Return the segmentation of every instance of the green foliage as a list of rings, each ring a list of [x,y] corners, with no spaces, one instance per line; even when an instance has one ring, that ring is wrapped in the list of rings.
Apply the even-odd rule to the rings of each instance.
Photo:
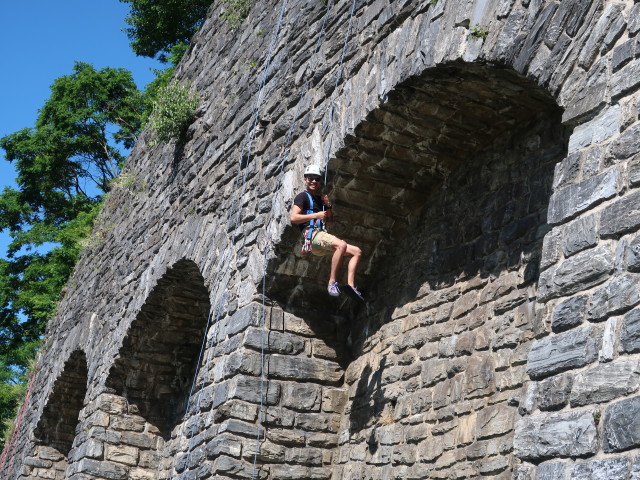
[[[151,109],[158,96],[159,92],[169,84],[179,62],[188,49],[188,45],[185,43],[179,43],[169,49],[167,60],[170,66],[162,70],[154,70],[156,78],[145,87],[145,96],[148,102],[151,107],[147,113],[145,119],[145,123],[148,119],[148,114],[151,114]]]
[[[237,28],[247,16],[250,9],[253,3],[253,0],[222,0],[222,2],[225,6],[223,10],[223,18],[226,23],[233,28]]]
[[[180,84],[176,81],[171,81],[168,85],[160,89],[154,104],[152,113],[149,122],[151,130],[155,133],[156,139],[159,142],[168,143],[172,141],[182,142],[187,128],[193,120],[197,108],[199,103],[199,96],[195,93],[191,92],[189,86]]]
[[[130,11],[125,20],[129,27],[125,29],[134,52],[138,55],[150,57],[158,57],[161,61],[166,62],[171,53],[171,48],[181,43],[188,45],[192,36],[201,26],[211,5],[211,0],[119,0],[123,3],[130,4]]]
[[[140,131],[148,103],[126,70],[107,68],[98,71],[87,63],[76,63],[71,74],[56,79],[51,87],[51,96],[41,109],[34,128],[26,128],[0,138],[0,146],[5,152],[6,159],[14,164],[17,174],[17,188],[5,188],[0,194],[0,230],[9,232],[12,240],[4,258],[0,258],[0,374],[3,378],[0,387],[0,423],[4,424],[14,413],[29,362],[39,345],[47,321],[54,313],[62,290],[71,274],[83,245],[101,208],[102,199],[126,158],[120,148],[131,148]]]
[[[10,438],[14,426],[13,423],[20,407],[25,398],[27,386],[27,378],[28,368],[18,369],[12,368],[4,362],[4,359],[0,358],[0,432],[0,450],[2,450]],[[24,355],[24,361],[28,363],[28,359],[33,357],[35,351],[30,351]],[[29,347],[34,347],[37,345],[33,345]]]
[[[470,34],[473,37],[480,38],[484,40],[486,39],[489,33],[489,31],[484,29],[479,25],[474,25],[472,24],[469,26]]]

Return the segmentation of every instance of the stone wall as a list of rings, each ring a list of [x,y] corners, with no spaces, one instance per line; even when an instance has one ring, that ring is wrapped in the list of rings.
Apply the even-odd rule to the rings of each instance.
[[[202,101],[185,145],[152,145],[150,133],[142,134],[125,168],[126,181],[115,187],[46,334],[30,402],[2,475],[9,478],[135,479],[175,478],[354,479],[635,479],[640,477],[639,381],[638,202],[640,135],[640,3],[628,0],[357,1],[350,23],[351,1],[327,4],[289,1],[272,50],[281,4],[256,5],[239,30],[228,29],[216,4],[176,73],[199,91]],[[334,233],[363,248],[364,260],[358,280],[370,300],[366,306],[325,295],[329,261],[298,254],[298,231],[287,223],[291,199],[302,187],[301,173],[306,163],[324,164],[328,154],[329,192],[336,209]]]

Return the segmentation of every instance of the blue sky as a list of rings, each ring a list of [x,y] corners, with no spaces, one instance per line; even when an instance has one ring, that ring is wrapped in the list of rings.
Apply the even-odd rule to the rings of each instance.
[[[91,63],[98,69],[106,67],[123,68],[131,71],[139,88],[143,88],[153,77],[152,68],[163,68],[157,61],[144,57],[137,57],[131,50],[127,36],[122,30],[126,25],[124,19],[128,12],[128,5],[116,0],[27,0],[20,2],[3,2],[0,17],[0,41],[3,65],[0,77],[0,137],[34,125],[39,109],[50,95],[49,87],[56,78],[71,73],[75,60]],[[2,157],[0,161],[0,190],[7,186],[13,186],[15,175],[12,165]],[[6,234],[0,234],[0,255],[4,254],[8,240]],[[0,148],[0,156],[4,153]]]

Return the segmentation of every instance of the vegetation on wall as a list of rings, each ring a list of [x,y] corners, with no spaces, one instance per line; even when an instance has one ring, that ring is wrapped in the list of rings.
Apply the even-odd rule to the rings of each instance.
[[[0,370],[4,380],[0,385],[0,421],[12,416],[24,380],[28,364],[37,349],[47,321],[54,314],[61,291],[73,270],[84,240],[89,234],[110,183],[119,173],[125,159],[124,151],[133,146],[149,107],[149,101],[137,88],[130,73],[124,69],[105,68],[99,71],[87,63],[76,63],[71,74],[58,78],[51,87],[51,95],[41,109],[34,128],[25,128],[0,139],[0,146],[5,152],[6,159],[15,165],[17,188],[5,188],[0,195],[0,230],[10,233],[11,239],[5,258],[0,258]]]
[[[167,85],[159,90],[156,98],[153,104],[153,110],[149,120],[150,128],[153,131],[158,142],[167,143],[174,141],[179,142],[183,141],[186,130],[193,120],[199,101],[199,96],[192,91],[188,85],[181,84],[176,81],[172,81]]]
[[[73,270],[81,250],[96,244],[96,229],[92,235],[93,223],[109,190],[126,184],[127,180],[115,181],[123,167],[126,157],[146,123],[151,121],[160,141],[169,141],[181,138],[197,107],[198,96],[170,81],[177,65],[188,48],[191,36],[201,27],[212,0],[120,0],[131,5],[126,32],[135,54],[157,58],[168,65],[167,69],[155,71],[156,77],[142,92],[136,86],[129,71],[116,68],[97,70],[90,64],[77,62],[71,74],[55,79],[51,87],[51,95],[41,109],[34,128],[25,128],[0,138],[0,147],[17,171],[16,188],[5,188],[0,195],[0,231],[8,232],[12,239],[4,258],[0,258],[0,430],[0,449],[24,393],[28,369],[40,344],[46,323],[54,314],[62,292]]]

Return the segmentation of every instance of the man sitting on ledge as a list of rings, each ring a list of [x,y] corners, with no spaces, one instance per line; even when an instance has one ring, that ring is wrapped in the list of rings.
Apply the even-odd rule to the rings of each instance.
[[[332,206],[327,195],[321,195],[322,179],[319,167],[315,165],[309,165],[304,172],[304,179],[306,190],[295,197],[290,216],[291,223],[299,225],[303,235],[303,253],[311,252],[320,257],[332,252],[331,269],[327,292],[332,296],[339,296],[342,288],[349,296],[363,300],[362,294],[355,285],[355,276],[362,253],[360,248],[349,244],[325,231],[325,225],[332,225],[333,217]],[[347,267],[347,285],[340,287],[336,279],[337,273],[345,254],[350,257]]]

